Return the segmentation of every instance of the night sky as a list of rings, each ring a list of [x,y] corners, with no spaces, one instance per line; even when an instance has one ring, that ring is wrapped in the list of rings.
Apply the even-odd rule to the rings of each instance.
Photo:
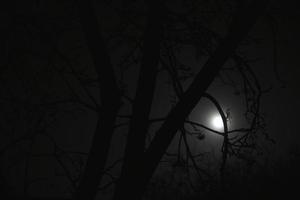
[[[278,197],[291,198],[299,185],[300,149],[299,121],[300,105],[300,58],[300,13],[295,1],[270,0],[266,9],[257,20],[251,21],[259,12],[265,1],[211,0],[207,1],[171,0],[161,1],[92,1],[16,1],[1,3],[0,76],[0,199],[72,199],[76,200],[109,199],[216,199],[229,197],[233,199],[274,199]],[[221,113],[216,109],[219,104],[227,121],[222,121]],[[205,77],[207,63],[212,63]],[[219,117],[218,125],[213,121]],[[251,7],[254,1],[258,7]],[[227,122],[228,130],[222,124]]]

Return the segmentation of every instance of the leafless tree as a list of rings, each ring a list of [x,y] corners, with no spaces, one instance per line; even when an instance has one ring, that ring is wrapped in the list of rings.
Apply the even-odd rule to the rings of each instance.
[[[1,152],[25,140],[32,142],[37,135],[44,135],[54,147],[52,153],[46,155],[29,151],[28,161],[30,156],[41,157],[54,157],[72,187],[73,200],[94,199],[99,191],[115,186],[114,199],[142,199],[148,185],[156,169],[163,161],[163,156],[176,157],[174,166],[183,166],[188,170],[194,170],[201,181],[200,188],[204,190],[211,178],[209,170],[204,169],[198,159],[202,154],[194,154],[187,139],[191,135],[195,135],[201,140],[205,140],[204,131],[220,135],[223,139],[221,164],[218,170],[224,190],[226,186],[228,158],[233,157],[252,163],[251,153],[259,150],[256,140],[260,133],[264,133],[264,122],[260,112],[260,100],[264,90],[251,66],[251,61],[237,51],[243,41],[252,42],[247,36],[253,26],[266,9],[267,1],[196,1],[178,1],[178,5],[171,1],[127,1],[115,2],[101,1],[100,6],[111,8],[117,16],[110,21],[105,21],[105,12],[102,7],[98,13],[96,1],[88,0],[82,0],[69,5],[72,9],[63,20],[62,28],[67,24],[72,32],[79,35],[81,47],[71,52],[59,46],[60,33],[69,31],[59,27],[54,31],[57,35],[51,37],[46,34],[49,28],[41,29],[43,22],[34,20],[28,25],[31,33],[36,29],[46,37],[40,39],[46,46],[47,52],[34,58],[41,58],[47,63],[47,75],[36,74],[38,78],[47,76],[50,80],[38,80],[29,87],[27,83],[21,86],[28,86],[29,96],[40,95],[38,99],[23,98],[9,94],[9,86],[1,99],[4,105],[8,103],[28,109],[33,108],[27,113],[35,114],[26,120],[33,120],[28,134],[13,140]],[[48,129],[50,118],[66,110],[70,106],[71,110],[83,109],[96,114],[97,122],[89,152],[72,152],[64,150],[50,134],[45,134]],[[218,77],[224,85],[230,85],[244,96],[246,104],[245,116],[250,126],[232,130],[228,128],[227,124],[230,113],[222,108],[221,102],[206,90]],[[217,109],[222,118],[224,131],[217,131],[204,124],[199,123],[189,118],[191,112],[202,98],[208,99]],[[166,115],[158,118],[152,118],[151,113],[154,109],[155,90],[159,87],[159,76],[166,72],[172,88],[170,92],[172,108],[166,111]],[[123,154],[110,165],[108,163],[113,137],[120,127],[126,127],[126,146]],[[187,47],[191,47],[196,58],[201,60],[199,67],[192,67],[182,59],[187,53]],[[124,75],[133,68],[138,71],[136,87],[130,87]],[[180,134],[176,154],[169,153],[168,149],[176,134]],[[218,19],[224,19],[226,27],[221,31],[216,31],[211,28],[214,20],[221,24]],[[76,54],[87,54],[85,61],[90,62],[91,68],[75,61]],[[54,76],[60,80],[52,85],[54,93],[44,92]],[[112,168],[122,163],[120,175],[116,175]],[[20,73],[18,66],[8,78]],[[151,134],[150,129],[155,122],[158,128]],[[45,84],[37,91],[32,91],[41,83]],[[24,185],[28,188],[30,182],[26,177]],[[233,61],[231,66],[223,65],[228,61]],[[107,176],[111,181],[102,181]],[[128,110],[125,114],[121,113],[122,109]],[[30,78],[22,76],[25,82]],[[51,19],[44,24],[52,23]],[[239,79],[237,84],[233,79]],[[187,79],[192,84],[186,84]],[[22,93],[20,88],[18,95]]]

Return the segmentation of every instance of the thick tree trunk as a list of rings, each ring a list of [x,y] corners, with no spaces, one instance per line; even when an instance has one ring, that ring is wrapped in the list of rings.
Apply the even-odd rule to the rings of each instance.
[[[90,200],[94,199],[97,193],[99,184],[103,175],[103,171],[105,166],[114,129],[116,117],[119,110],[121,100],[118,88],[116,83],[114,71],[105,45],[101,35],[101,31],[94,11],[92,5],[92,0],[81,0],[79,4],[79,11],[81,19],[83,31],[84,32],[88,47],[98,76],[99,82],[101,102],[101,108],[98,112],[98,118],[97,127],[95,131],[83,176],[75,193],[73,199],[80,200]]]
[[[126,198],[135,199],[141,195],[133,186],[138,182],[140,177],[143,176],[143,162],[137,162],[138,159],[143,157],[145,146],[145,139],[149,123],[149,114],[151,109],[155,87],[156,77],[158,69],[158,64],[160,53],[160,43],[162,36],[162,11],[158,2],[150,0],[148,4],[148,18],[147,27],[144,34],[144,40],[142,52],[143,56],[137,86],[136,96],[134,100],[132,117],[130,122],[129,131],[122,170],[122,172],[116,188],[114,199],[118,200]]]

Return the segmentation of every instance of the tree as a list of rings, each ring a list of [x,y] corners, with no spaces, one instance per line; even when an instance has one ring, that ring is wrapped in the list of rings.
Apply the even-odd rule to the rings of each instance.
[[[98,118],[97,127],[94,134],[93,143],[92,143],[87,162],[85,171],[75,194],[74,199],[93,199],[97,193],[99,182],[102,176],[108,155],[109,148],[114,129],[115,122],[120,105],[120,92],[117,86],[113,69],[110,59],[103,40],[101,37],[101,29],[99,28],[94,9],[93,11],[92,1],[81,1],[80,5],[81,20],[88,46],[91,53],[94,65],[98,76],[99,86],[99,91],[101,99],[101,107],[98,108]]]
[[[199,190],[203,190],[211,177],[209,171],[200,167],[201,163],[190,147],[188,137],[194,135],[199,139],[205,141],[203,132],[207,131],[220,135],[223,139],[221,164],[219,171],[223,186],[226,191],[226,169],[228,157],[233,156],[251,163],[250,153],[257,150],[255,138],[263,128],[263,120],[260,114],[260,98],[263,92],[259,82],[247,59],[236,50],[244,40],[252,40],[247,37],[248,33],[265,10],[267,2],[255,0],[251,1],[195,1],[144,1],[100,2],[100,6],[91,0],[87,1],[82,0],[75,4],[63,2],[54,5],[67,10],[64,14],[49,19],[39,13],[42,17],[36,20],[33,16],[28,33],[24,33],[25,36],[38,32],[41,39],[32,44],[36,45],[41,44],[41,51],[31,52],[32,60],[42,60],[48,70],[38,75],[39,79],[32,85],[28,84],[29,77],[24,77],[24,87],[29,87],[30,95],[42,97],[28,101],[21,99],[22,89],[16,90],[17,94],[14,98],[3,92],[1,100],[14,99],[23,109],[31,105],[36,114],[32,116],[33,121],[48,124],[50,116],[63,112],[70,106],[70,110],[84,109],[96,114],[97,120],[89,152],[73,152],[64,150],[50,134],[46,134],[54,148],[54,152],[46,155],[36,154],[30,149],[28,156],[29,164],[31,154],[55,158],[72,188],[73,199],[94,199],[99,190],[115,185],[114,199],[142,199],[153,175],[165,155],[175,156],[173,166],[182,166],[194,170],[202,182]],[[229,115],[214,96],[206,91],[216,78],[227,79],[234,73],[233,78],[241,79],[242,93],[247,104],[245,114],[249,121],[250,127],[231,130],[226,126]],[[222,117],[225,131],[216,131],[189,118],[191,112],[203,97],[212,102]],[[163,110],[166,115],[156,118],[152,117],[156,104],[156,92],[161,86],[162,75],[167,77],[172,91],[169,91],[171,98],[167,100],[170,107]],[[117,158],[109,165],[110,156],[109,152],[113,147],[114,134],[126,136],[126,145],[121,159]],[[226,21],[225,31],[213,30],[215,21],[221,18]],[[78,39],[80,46],[73,49],[72,45],[58,42],[67,40],[70,35]],[[190,53],[196,56],[198,66],[191,66],[183,57]],[[168,152],[168,148],[174,140],[178,143],[176,156]],[[84,169],[81,158],[74,158],[73,153],[87,156]],[[120,176],[113,168],[122,162]],[[106,20],[107,12],[111,12],[118,17]],[[232,67],[223,67],[228,60],[234,63]],[[29,73],[37,71],[38,67],[32,64]],[[22,68],[19,63],[10,78]],[[7,146],[18,146],[19,138],[13,142]],[[19,139],[32,141],[36,135]],[[65,124],[66,119],[62,117],[54,118]],[[84,55],[82,60],[77,62],[77,55]],[[51,130],[48,126],[42,126],[44,132]],[[154,123],[158,124],[155,131],[151,131]],[[240,90],[239,85],[231,84],[235,89]],[[30,181],[25,181],[24,187],[30,185]],[[71,163],[81,163],[79,168]],[[44,119],[40,113],[48,113]],[[138,77],[136,82],[131,81],[134,77]],[[25,50],[19,50],[21,57]],[[38,85],[42,86],[40,90],[36,89]],[[126,79],[126,72],[131,75]],[[4,115],[2,122],[8,118]],[[68,36],[61,36],[57,33],[61,33]],[[178,141],[174,137],[179,134]],[[22,130],[17,136],[22,136]],[[192,81],[188,85],[186,80]],[[191,131],[187,126],[193,127]],[[117,129],[125,126],[123,130]],[[224,80],[223,84],[229,84]]]
[[[261,14],[265,10],[266,2],[261,2],[255,1],[250,4],[244,3],[238,7],[227,35],[220,43],[218,47],[200,71],[191,85],[182,95],[181,99],[171,111],[163,124],[156,134],[149,147],[145,151],[145,133],[148,127],[148,121],[155,80],[156,68],[158,61],[159,46],[161,38],[162,25],[159,25],[163,19],[162,13],[164,12],[161,3],[155,2],[148,3],[147,15],[148,19],[145,31],[144,41],[142,53],[143,56],[141,66],[136,97],[134,101],[129,133],[121,177],[117,185],[115,199],[129,198],[140,199],[155,169],[175,134],[196,104],[204,94],[208,87],[217,75],[219,71],[228,58],[232,57],[235,50]],[[224,152],[224,163],[228,152]],[[143,162],[135,162],[138,157]],[[228,140],[226,134],[225,135],[225,141]],[[98,24],[95,21],[94,26]],[[228,151],[225,145],[225,151]]]

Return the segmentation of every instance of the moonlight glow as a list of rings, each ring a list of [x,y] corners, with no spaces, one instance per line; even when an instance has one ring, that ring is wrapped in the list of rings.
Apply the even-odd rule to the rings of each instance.
[[[221,116],[217,115],[216,115],[212,117],[211,120],[211,124],[213,128],[219,131],[221,131],[223,128],[223,122]]]

